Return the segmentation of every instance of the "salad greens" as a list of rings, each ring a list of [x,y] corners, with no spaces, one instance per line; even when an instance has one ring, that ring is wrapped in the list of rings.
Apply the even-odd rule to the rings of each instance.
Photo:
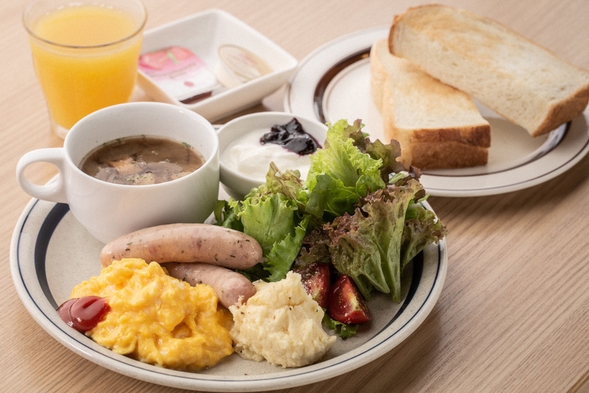
[[[401,301],[401,273],[406,264],[428,244],[438,241],[446,235],[446,228],[434,215],[418,203],[427,197],[419,179],[420,171],[412,167],[406,172],[396,159],[400,156],[400,145],[395,141],[385,145],[378,140],[373,142],[363,134],[361,121],[357,120],[351,125],[344,119],[329,125],[324,148],[312,155],[310,169],[306,181],[302,181],[297,170],[281,171],[272,163],[267,174],[265,183],[249,192],[242,201],[219,201],[215,214],[217,224],[242,231],[259,241],[264,252],[265,262],[243,272],[251,278],[278,282],[295,264],[303,266],[314,261],[330,262],[341,273],[351,277],[367,300],[374,290],[389,294],[394,301]]]

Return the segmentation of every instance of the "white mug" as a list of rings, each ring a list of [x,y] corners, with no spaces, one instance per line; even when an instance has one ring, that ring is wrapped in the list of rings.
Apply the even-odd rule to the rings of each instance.
[[[210,216],[218,200],[219,182],[218,138],[214,127],[203,117],[190,110],[169,104],[150,102],[135,102],[111,106],[97,111],[87,116],[74,125],[65,139],[63,148],[45,148],[26,153],[19,161],[16,168],[17,179],[23,190],[32,196],[40,199],[68,204],[73,215],[95,238],[106,243],[124,234],[146,227],[163,224],[185,222],[202,222]],[[164,137],[191,145],[205,158],[205,163],[195,171],[179,179],[162,183],[147,185],[124,185],[111,183],[97,179],[83,172],[79,167],[84,157],[95,148],[118,138],[143,135]],[[56,166],[59,172],[53,180],[42,186],[32,183],[24,177],[25,168],[36,162],[47,162]]]

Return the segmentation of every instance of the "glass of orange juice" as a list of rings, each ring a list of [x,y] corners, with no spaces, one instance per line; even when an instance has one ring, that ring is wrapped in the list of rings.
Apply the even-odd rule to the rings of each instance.
[[[76,122],[90,113],[107,106],[127,102],[131,96],[136,82],[138,60],[141,47],[142,33],[147,17],[146,9],[139,0],[52,0],[36,0],[25,9],[23,16],[23,23],[29,35],[34,67],[46,99],[53,130],[62,139]]]

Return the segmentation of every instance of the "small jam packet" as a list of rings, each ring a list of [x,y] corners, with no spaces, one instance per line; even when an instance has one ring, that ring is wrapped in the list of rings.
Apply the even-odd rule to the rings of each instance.
[[[144,54],[139,57],[139,69],[151,78],[162,89],[175,98],[185,103],[194,102],[208,97],[220,86],[214,74],[210,71],[208,66],[202,59],[186,48],[178,46],[173,46]]]

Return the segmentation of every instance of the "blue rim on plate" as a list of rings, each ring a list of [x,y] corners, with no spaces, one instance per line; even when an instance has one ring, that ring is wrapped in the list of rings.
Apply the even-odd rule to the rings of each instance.
[[[98,254],[84,262],[83,254],[99,251],[101,244],[94,242],[72,216],[67,205],[32,199],[22,214],[13,232],[10,260],[13,281],[22,302],[38,324],[60,343],[79,355],[103,367],[134,378],[161,385],[194,390],[235,392],[273,390],[304,385],[325,380],[355,369],[385,354],[409,336],[426,318],[439,298],[445,279],[447,267],[447,254],[445,241],[427,248],[420,259],[416,257],[410,269],[405,300],[395,308],[386,306],[391,312],[379,321],[380,325],[371,327],[363,336],[344,341],[340,339],[333,349],[334,354],[315,364],[301,368],[283,369],[270,366],[265,362],[246,361],[233,354],[230,360],[200,373],[177,371],[149,365],[115,353],[97,344],[87,337],[70,328],[60,320],[55,310],[61,299],[71,288],[59,288],[63,285],[55,271],[66,263],[71,274],[78,277],[64,277],[71,282],[79,282],[91,276],[84,265],[98,264]],[[62,252],[72,257],[69,261],[60,261],[63,257],[55,258]],[[376,300],[382,304],[391,302],[387,299]],[[77,268],[72,261],[83,260]],[[63,250],[63,244],[69,244],[70,250]],[[424,203],[425,208],[431,209],[428,204]]]

